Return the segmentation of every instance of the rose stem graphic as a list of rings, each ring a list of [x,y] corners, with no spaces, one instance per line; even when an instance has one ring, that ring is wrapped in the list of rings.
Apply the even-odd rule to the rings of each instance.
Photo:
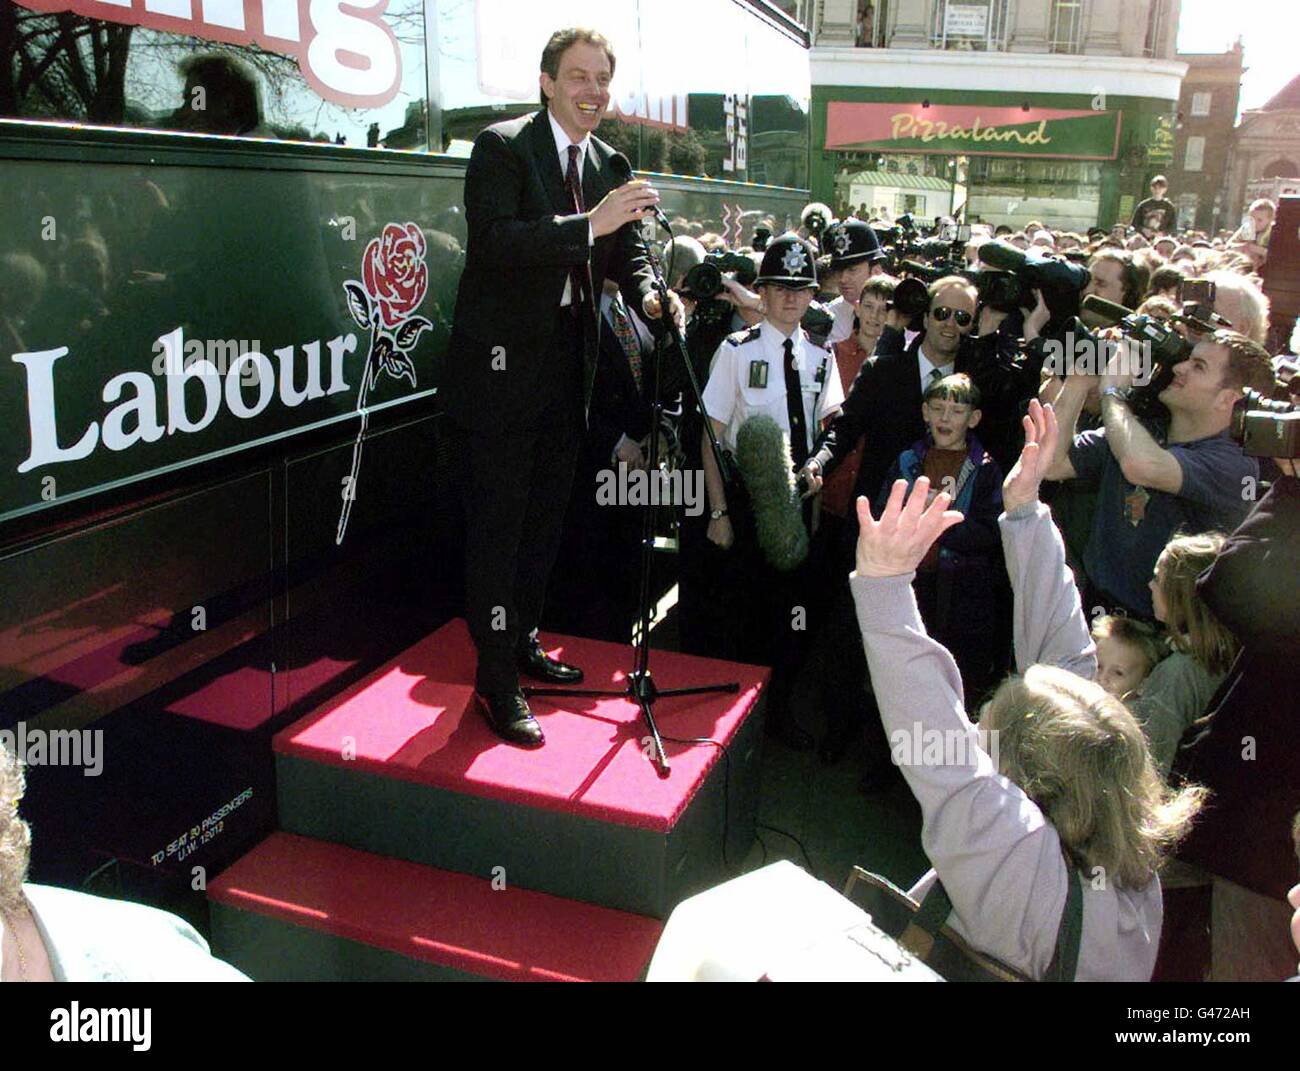
[[[350,474],[345,489],[345,494],[336,534],[336,545],[341,545],[344,539],[353,503],[355,502],[359,470],[363,447],[363,441],[368,425],[368,411],[367,402],[368,394],[377,376],[377,369],[374,359],[373,343],[366,360],[364,377],[358,395],[359,428],[354,442]]]
[[[364,438],[368,425],[368,395],[384,371],[395,379],[408,379],[415,388],[416,376],[411,351],[423,331],[433,326],[430,320],[414,314],[427,294],[428,270],[424,260],[427,245],[420,227],[411,221],[403,225],[388,223],[380,237],[369,242],[363,257],[363,281],[348,280],[343,283],[349,310],[358,327],[371,330],[371,341],[358,394],[357,409],[360,420],[336,535],[336,546],[343,542],[355,498]]]

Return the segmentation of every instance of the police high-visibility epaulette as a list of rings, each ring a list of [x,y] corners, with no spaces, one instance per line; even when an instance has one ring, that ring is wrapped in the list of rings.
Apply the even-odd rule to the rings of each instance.
[[[760,335],[760,327],[756,325],[749,328],[734,333],[726,337],[726,342],[731,345],[736,346],[744,344],[757,339]]]

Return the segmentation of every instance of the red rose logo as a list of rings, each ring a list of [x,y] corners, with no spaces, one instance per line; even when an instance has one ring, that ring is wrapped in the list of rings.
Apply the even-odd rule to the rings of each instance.
[[[388,223],[380,236],[368,244],[363,259],[363,283],[366,291],[374,299],[385,328],[394,329],[418,308],[425,296],[428,284],[428,271],[425,263],[426,243],[422,231],[415,223],[402,224]]]
[[[416,385],[416,369],[412,351],[422,333],[434,325],[429,319],[414,314],[426,295],[429,275],[425,263],[426,244],[421,228],[412,222],[386,224],[379,238],[369,241],[363,256],[362,283],[349,279],[343,283],[348,312],[359,327],[372,333],[358,394],[357,407],[360,422],[354,444],[351,472],[345,483],[344,500],[336,533],[336,545],[343,542],[354,500],[369,412],[367,406],[369,395],[384,375]]]

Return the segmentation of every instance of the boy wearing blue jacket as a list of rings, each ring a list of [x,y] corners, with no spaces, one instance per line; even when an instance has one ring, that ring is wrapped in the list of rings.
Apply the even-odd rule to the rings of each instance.
[[[962,512],[966,520],[944,532],[919,565],[914,583],[918,605],[929,635],[949,649],[957,663],[966,695],[974,702],[1001,676],[1002,667],[996,665],[999,595],[1006,577],[997,518],[1002,513],[1002,471],[972,432],[982,418],[979,390],[966,374],[954,374],[937,380],[925,391],[922,409],[928,435],[900,454],[889,471],[879,501],[883,504],[895,480],[902,479],[911,487],[921,475],[929,478],[932,497],[943,491],[952,496],[952,509]]]

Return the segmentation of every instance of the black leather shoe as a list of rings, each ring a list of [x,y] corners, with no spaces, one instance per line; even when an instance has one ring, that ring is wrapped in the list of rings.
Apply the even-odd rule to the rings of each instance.
[[[582,682],[584,675],[582,670],[554,659],[547,655],[536,638],[532,638],[519,653],[517,661],[519,671],[534,679],[557,684],[576,684]]]
[[[786,720],[768,720],[765,726],[765,734],[793,751],[807,751],[812,749],[814,745],[814,740],[811,734],[794,722]]]
[[[544,736],[523,695],[517,692],[476,694],[479,706],[488,724],[497,735],[508,742],[522,747],[535,748],[544,745]]]

